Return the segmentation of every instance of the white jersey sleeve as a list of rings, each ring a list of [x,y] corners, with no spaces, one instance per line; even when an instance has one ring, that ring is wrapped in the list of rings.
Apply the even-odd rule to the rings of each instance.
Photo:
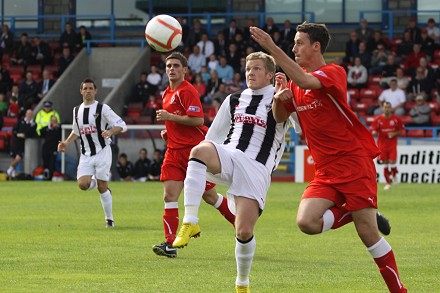
[[[226,138],[231,126],[231,122],[230,99],[230,95],[225,99],[220,107],[218,112],[215,117],[207,133],[206,138],[208,140],[210,140],[220,144],[222,144]]]
[[[108,105],[104,104],[103,105],[102,112],[103,118],[103,122],[107,123],[112,129],[116,126],[118,126],[122,128],[122,132],[123,132],[127,131],[127,127],[126,124],[123,119],[112,110]]]
[[[73,115],[72,131],[75,135],[80,136],[80,133],[77,122],[77,117],[75,117],[75,108],[77,107],[74,107],[73,109],[73,113],[72,117]]]

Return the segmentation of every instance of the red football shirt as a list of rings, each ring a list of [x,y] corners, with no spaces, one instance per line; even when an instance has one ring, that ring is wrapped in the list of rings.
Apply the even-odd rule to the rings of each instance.
[[[172,90],[168,86],[162,95],[163,109],[170,113],[181,116],[187,115],[193,117],[204,117],[203,109],[200,100],[198,92],[195,89],[189,82],[183,81],[176,90]],[[196,145],[203,140],[207,132],[207,126],[202,126],[196,127],[179,124],[171,121],[165,121],[168,140],[167,148],[177,149]]]
[[[285,104],[286,108],[289,112],[297,112],[300,124],[308,146],[317,168],[325,164],[343,156],[358,156],[375,158],[380,153],[370,132],[362,124],[347,104],[347,79],[345,70],[341,67],[331,63],[326,65],[311,73],[313,75],[321,81],[322,89],[301,89],[290,81],[288,85],[294,94],[294,101],[290,101]],[[297,103],[295,107],[293,102]]]
[[[378,135],[378,143],[379,149],[393,149],[397,147],[398,137],[396,136],[391,138],[387,135],[391,132],[394,132],[405,129],[404,125],[402,121],[399,117],[392,114],[391,116],[387,118],[384,115],[376,116],[371,126],[372,130],[377,131]]]

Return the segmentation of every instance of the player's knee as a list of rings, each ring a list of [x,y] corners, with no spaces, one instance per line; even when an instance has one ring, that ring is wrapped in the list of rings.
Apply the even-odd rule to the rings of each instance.
[[[241,226],[237,226],[236,229],[236,235],[237,239],[244,241],[250,239],[253,235],[253,230],[251,227]]]
[[[311,235],[320,233],[321,231],[321,229],[319,227],[319,225],[317,225],[309,218],[302,217],[298,217],[297,220],[297,225],[299,228],[303,233]]]
[[[191,151],[190,156],[191,158],[195,158],[204,161],[210,156],[210,144],[208,143],[201,143],[193,148]]]
[[[79,181],[78,183],[78,187],[82,190],[87,190],[89,188],[89,184],[85,183],[87,182]]]

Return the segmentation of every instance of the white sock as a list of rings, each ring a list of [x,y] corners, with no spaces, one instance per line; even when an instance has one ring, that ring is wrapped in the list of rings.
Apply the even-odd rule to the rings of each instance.
[[[191,159],[188,163],[187,174],[184,183],[184,198],[185,214],[183,220],[185,222],[198,223],[198,209],[205,189],[206,183],[206,173],[207,167],[202,163]]]
[[[254,235],[251,240],[245,243],[241,243],[236,238],[235,256],[236,260],[237,270],[236,285],[241,286],[249,285],[249,278],[252,262],[256,247],[256,241]]]
[[[324,232],[330,230],[333,225],[335,220],[334,215],[328,208],[324,213],[323,216],[323,224],[322,231],[320,232]]]
[[[92,176],[89,187],[87,190],[89,191],[92,190],[97,187],[97,181],[95,177],[93,176]]]
[[[392,250],[391,246],[389,244],[383,236],[378,242],[370,247],[367,248],[367,251],[371,254],[373,258],[379,258],[385,255],[390,251]]]
[[[101,203],[105,214],[105,218],[111,220],[113,220],[112,207],[112,196],[109,190],[108,190],[101,194],[100,195]]]
[[[213,205],[217,210],[218,208],[221,204],[222,204],[223,200],[224,199],[222,195],[217,193],[218,197],[217,202]]]

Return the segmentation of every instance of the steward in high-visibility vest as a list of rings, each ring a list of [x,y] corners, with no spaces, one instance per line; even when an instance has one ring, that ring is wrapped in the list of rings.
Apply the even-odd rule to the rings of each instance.
[[[51,121],[51,116],[56,116],[58,123],[60,123],[60,118],[58,112],[53,109],[52,106],[52,102],[48,101],[45,101],[43,105],[43,109],[39,110],[36,115],[35,120],[35,122],[37,125],[36,131],[39,136],[41,135],[41,129],[45,127],[48,127]]]

